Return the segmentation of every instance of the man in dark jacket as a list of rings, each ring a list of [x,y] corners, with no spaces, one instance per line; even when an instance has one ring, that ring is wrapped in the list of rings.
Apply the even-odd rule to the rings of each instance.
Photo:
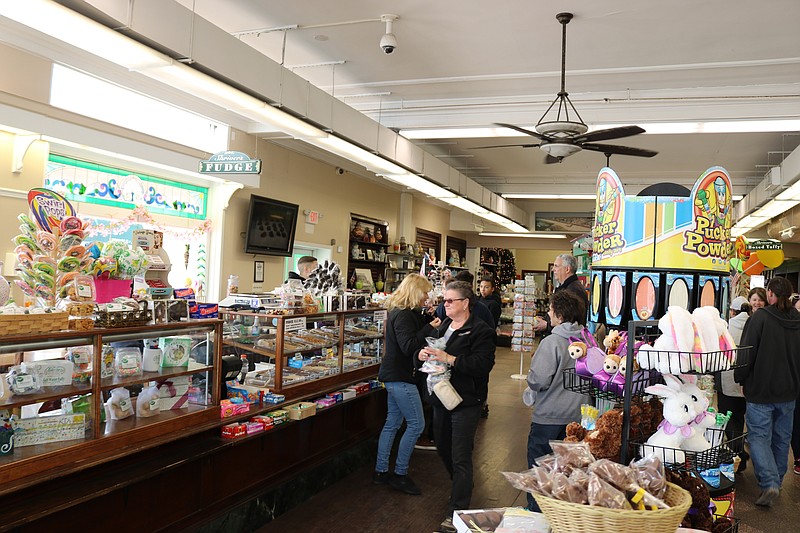
[[[560,254],[555,259],[552,270],[555,278],[559,285],[555,288],[555,292],[566,290],[575,293],[585,305],[585,309],[589,308],[588,296],[586,291],[576,274],[577,268],[577,260],[570,254]],[[549,333],[551,329],[549,314],[545,314],[545,317],[536,317],[534,329],[539,332]],[[586,317],[579,323],[586,326]]]
[[[499,326],[500,316],[502,312],[502,301],[499,295],[495,291],[496,287],[493,277],[483,277],[480,282],[479,289],[481,297],[478,301],[484,303],[490,311],[494,321],[494,327],[497,328]]]
[[[298,280],[302,282],[306,279],[313,270],[317,268],[318,264],[318,260],[312,256],[302,256],[297,263],[298,272],[290,271],[287,280],[284,282],[291,280]]]
[[[751,457],[757,480],[762,492],[755,503],[760,506],[771,507],[780,492],[783,477],[786,472],[796,399],[800,390],[800,314],[788,301],[793,289],[787,278],[777,277],[770,280],[767,289],[768,306],[755,311],[746,324],[742,335],[741,346],[750,346],[748,365],[734,369],[735,382],[742,384],[746,401],[746,421]]]
[[[491,311],[488,306],[473,294],[471,295],[472,312],[478,319],[482,320],[491,327],[495,328],[496,324]],[[451,281],[462,281],[468,283],[472,289],[474,281],[474,275],[467,270],[459,272],[449,281],[445,285],[445,290]],[[440,303],[435,312],[435,316],[443,321],[446,317],[444,304]]]

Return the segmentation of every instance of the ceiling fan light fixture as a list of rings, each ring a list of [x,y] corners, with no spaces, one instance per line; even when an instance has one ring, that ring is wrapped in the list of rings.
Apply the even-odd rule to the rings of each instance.
[[[541,134],[553,137],[568,137],[585,134],[589,128],[585,123],[572,121],[557,121],[543,122],[538,123],[535,127],[535,131]]]
[[[555,143],[545,143],[540,146],[540,149],[544,151],[549,155],[560,159],[581,151],[581,147],[573,144]]]

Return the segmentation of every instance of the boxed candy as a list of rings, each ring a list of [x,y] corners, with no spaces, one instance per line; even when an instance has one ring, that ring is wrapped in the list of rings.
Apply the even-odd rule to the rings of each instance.
[[[15,420],[11,423],[14,430],[14,446],[19,447],[36,445],[46,443],[85,438],[85,413],[54,416],[42,416]]]
[[[315,401],[316,405],[318,409],[322,409],[336,404],[336,400],[334,398],[326,397],[324,398],[320,398]]]
[[[352,385],[352,388],[355,390],[356,394],[361,394],[369,391],[370,387],[369,383],[363,382],[362,382]]]
[[[357,393],[355,389],[351,388],[347,388],[340,391],[342,394],[342,400],[344,401],[349,400],[355,398]]]
[[[174,367],[188,367],[192,341],[190,336],[176,336],[174,337],[163,337],[158,341],[162,351],[161,368]]]
[[[264,415],[260,415],[252,418],[251,421],[260,423],[264,426],[264,430],[268,430],[274,428],[274,423],[272,417]]]
[[[54,360],[31,361],[24,363],[29,371],[35,373],[42,387],[50,387],[66,385],[71,385],[74,368],[73,362],[65,360],[60,359]]]
[[[270,392],[264,395],[263,400],[265,403],[277,404],[281,403],[285,401],[285,395],[278,394]]]
[[[242,401],[237,402],[230,400],[222,400],[220,403],[221,414],[221,418],[230,417],[249,412],[250,408],[250,404]]]
[[[342,391],[335,391],[337,392],[333,392],[326,394],[327,397],[332,399],[336,402],[341,402],[343,399],[343,395]]]
[[[300,402],[286,407],[289,419],[296,420],[301,420],[316,415],[316,404],[312,402]]]
[[[284,423],[288,420],[288,416],[287,411],[283,410],[275,410],[266,414],[273,419],[273,424],[277,426],[278,425]]]
[[[159,380],[155,383],[158,389],[159,395],[160,410],[168,410],[188,408],[189,387],[191,380],[191,376],[178,376],[163,380]]]
[[[247,435],[249,435],[264,431],[264,427],[262,423],[253,421],[250,421],[245,424],[246,428]]]
[[[227,395],[229,399],[240,399],[245,402],[252,404],[261,402],[264,395],[268,393],[268,389],[247,385],[241,385],[234,381],[226,381]]]
[[[247,430],[245,425],[238,423],[232,423],[222,427],[222,438],[237,438],[245,436],[247,434]]]
[[[219,305],[215,303],[204,303],[193,301],[189,301],[189,315],[191,319],[204,319],[219,318]]]

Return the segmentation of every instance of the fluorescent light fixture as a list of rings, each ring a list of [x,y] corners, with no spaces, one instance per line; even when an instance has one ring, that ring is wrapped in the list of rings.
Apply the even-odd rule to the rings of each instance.
[[[505,227],[510,230],[519,233],[528,233],[528,229],[521,225],[516,222],[510,221],[512,222],[504,224]]]
[[[422,177],[407,172],[403,174],[382,174],[386,179],[415,190],[432,197],[441,199],[448,198],[454,198],[456,194]]]
[[[508,199],[552,199],[575,200],[596,200],[596,194],[568,194],[524,193],[507,193],[505,194],[501,194],[502,197]]]
[[[442,200],[447,203],[463,210],[478,215],[486,214],[488,210],[472,201],[460,196],[457,196],[452,198],[443,198]]]
[[[731,228],[731,233],[732,237],[738,237],[745,234],[753,228],[742,228],[735,226]]]
[[[76,47],[129,69],[137,69],[170,64],[171,59],[144,45],[124,36],[69,9],[49,0],[0,1],[0,15]]]
[[[749,215],[755,218],[760,218],[771,219],[776,217],[787,211],[797,205],[800,201],[796,200],[779,201],[773,200]]]
[[[638,124],[645,129],[647,134],[723,133],[778,132],[794,132],[800,130],[800,120],[789,119],[787,120],[768,120],[696,122],[660,123],[639,122]],[[521,132],[501,127],[475,127],[471,128],[412,128],[400,130],[400,134],[409,139],[483,138],[514,137],[530,137]],[[590,124],[591,131],[612,128],[627,125],[627,124]],[[521,126],[533,130],[534,126]]]
[[[555,239],[565,239],[568,237],[564,234],[552,233],[509,233],[487,232],[480,232],[478,236],[493,237],[519,237],[532,238]]]
[[[775,197],[775,200],[783,201],[788,200],[800,200],[800,181],[797,181],[787,189],[783,191]]]
[[[378,174],[403,174],[407,173],[406,169],[386,159],[335,136],[330,135],[323,138],[308,138],[306,141],[319,147],[342,156],[352,161],[357,162],[363,165],[372,172]]]
[[[150,135],[209,153],[215,153],[227,149],[229,127],[197,114],[69,68],[54,64],[52,70],[50,101],[52,106]]]

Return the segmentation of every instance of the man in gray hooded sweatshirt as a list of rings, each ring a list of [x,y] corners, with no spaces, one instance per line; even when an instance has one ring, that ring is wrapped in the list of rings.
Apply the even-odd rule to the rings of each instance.
[[[574,361],[569,355],[570,337],[580,338],[586,311],[585,303],[572,291],[558,291],[552,295],[548,314],[553,328],[550,335],[542,339],[531,361],[531,365],[527,378],[528,388],[525,393],[525,403],[533,408],[532,422],[528,440],[527,458],[529,467],[535,466],[535,459],[552,452],[549,441],[562,439],[566,437],[565,428],[571,422],[581,422],[580,405],[587,402],[587,397],[564,389],[562,377],[563,370],[574,367]],[[539,508],[532,496],[528,494],[528,509],[539,512]]]

